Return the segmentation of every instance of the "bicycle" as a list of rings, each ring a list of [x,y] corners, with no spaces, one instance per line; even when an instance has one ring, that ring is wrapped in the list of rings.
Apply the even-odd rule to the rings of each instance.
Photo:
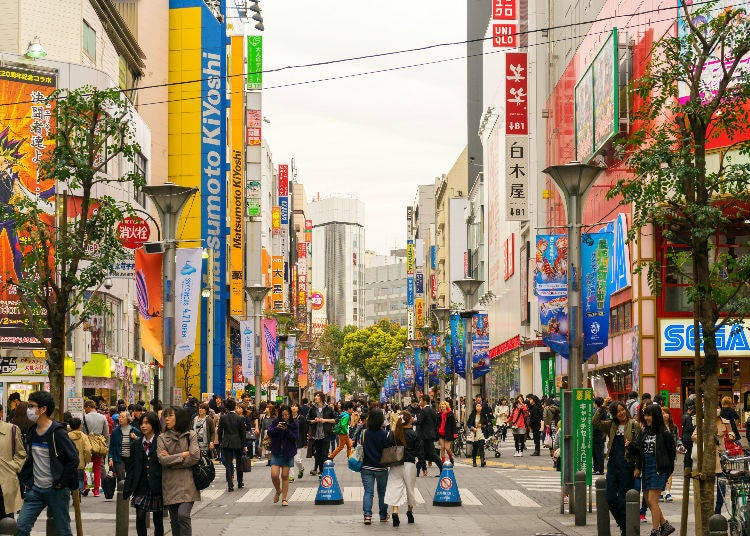
[[[719,480],[729,492],[729,500],[725,502],[725,508],[729,511],[728,524],[730,536],[750,536],[750,505],[748,501],[750,497],[750,457],[746,451],[745,455],[732,457],[722,454],[720,458],[723,474]]]
[[[499,427],[487,441],[486,439],[485,448],[486,451],[492,450],[496,458],[501,456],[501,431]]]
[[[458,428],[457,433],[457,437],[453,441],[453,451],[455,456],[462,456],[467,455],[465,450],[467,442],[466,431],[465,427],[463,423],[461,423]]]

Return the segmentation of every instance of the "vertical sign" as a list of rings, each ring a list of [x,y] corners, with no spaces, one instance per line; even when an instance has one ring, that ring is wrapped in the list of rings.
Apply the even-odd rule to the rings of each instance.
[[[262,89],[263,53],[263,40],[262,36],[248,36],[247,41],[247,89],[252,90],[258,90]]]
[[[583,358],[585,362],[588,358],[608,345],[608,332],[610,313],[610,299],[612,286],[610,274],[612,270],[612,252],[613,234],[605,231],[597,233],[587,233],[582,236],[582,271],[583,316],[584,350]]]
[[[527,53],[523,52],[505,53],[506,65],[506,135],[525,135],[529,134],[528,123],[528,66]]]
[[[231,180],[229,205],[230,211],[230,311],[232,315],[244,316],[245,311],[244,288],[245,275],[244,271],[245,241],[244,233],[245,177],[245,144],[244,121],[245,111],[243,74],[244,64],[244,56],[243,37],[234,35],[231,39],[231,98],[230,109],[231,131]]]
[[[289,195],[289,181],[288,164],[279,164],[278,169],[278,197],[285,197]]]
[[[313,224],[312,220],[305,220],[305,241],[306,243],[310,243],[312,238],[312,232]]]
[[[506,106],[505,171],[506,213],[504,218],[508,221],[527,221],[529,211],[528,204],[529,133],[528,122],[528,68],[527,53],[505,53],[506,67],[506,87],[505,102]]]
[[[272,286],[271,293],[272,309],[275,311],[283,310],[284,300],[284,258],[281,256],[273,256],[272,261]]]
[[[586,471],[587,486],[592,485],[592,430],[593,408],[593,389],[589,388],[584,388],[580,389],[573,389],[573,432],[574,474],[580,471]]]
[[[567,358],[568,354],[568,318],[567,273],[568,239],[567,235],[537,235],[535,260],[536,272],[534,287],[538,299],[542,338],[545,345],[555,352]]]
[[[452,314],[450,318],[450,332],[451,354],[453,362],[453,371],[462,377],[465,377],[466,355],[465,337],[464,320],[457,314]]]
[[[415,313],[414,309],[415,303],[415,244],[414,240],[407,240],[407,248],[406,252],[407,256],[407,308],[408,330],[408,335],[409,339],[415,339]],[[407,207],[407,213],[411,212],[412,207]]]
[[[278,206],[272,206],[272,227],[274,234],[278,234],[278,232],[281,228],[281,208]]]
[[[517,12],[517,0],[493,0],[492,15],[493,20],[512,21],[518,19]]]
[[[505,239],[504,246],[504,280],[506,281],[513,276],[514,272],[515,263],[514,254],[514,233],[511,233],[510,236]]]
[[[489,344],[489,322],[488,315],[483,313],[478,313],[473,316],[471,320],[472,324],[472,361],[473,379],[477,379],[487,374],[490,369]]]
[[[200,298],[202,255],[202,248],[178,248],[175,253],[176,259],[175,304],[175,319],[176,323],[174,351],[174,363],[177,363],[194,352],[198,325],[198,313]]]
[[[493,24],[493,47],[500,48],[516,48],[518,40],[518,28],[517,24],[514,23],[510,24]]]
[[[262,131],[262,110],[250,109],[246,113],[246,144],[249,146],[257,146],[261,145]]]
[[[143,348],[158,362],[163,365],[163,280],[162,263],[163,257],[162,253],[147,254],[142,247],[135,251],[135,278],[141,342]]]
[[[242,320],[239,324],[241,343],[241,361],[242,373],[247,382],[255,384],[255,354],[254,333],[253,320]]]

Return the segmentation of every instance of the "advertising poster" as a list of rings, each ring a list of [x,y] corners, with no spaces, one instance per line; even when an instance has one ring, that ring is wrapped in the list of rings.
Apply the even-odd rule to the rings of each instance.
[[[176,253],[175,307],[175,318],[176,326],[174,354],[175,364],[194,352],[196,343],[201,284],[202,248],[177,248]]]
[[[594,141],[595,151],[600,148],[619,131],[619,102],[618,59],[618,31],[615,27],[594,60],[592,67],[593,73],[593,115]]]
[[[232,95],[230,109],[231,130],[230,179],[230,313],[243,318],[245,311],[244,283],[245,279],[244,267],[245,255],[245,226],[244,222],[245,202],[245,139],[244,127],[245,109],[243,76],[244,62],[244,37],[234,35],[231,39],[231,61],[232,77],[230,81]]]
[[[472,316],[472,362],[473,378],[476,379],[481,377],[488,373],[490,368],[489,347],[489,322],[487,314],[479,313]]]
[[[399,390],[402,394],[406,392],[407,388],[405,374],[405,367],[403,361],[399,364],[398,373],[398,384]]]
[[[158,362],[163,365],[163,350],[162,346],[163,330],[163,314],[162,299],[163,285],[162,264],[163,253],[146,253],[142,248],[135,251],[136,275],[135,279],[141,343],[144,349]]]
[[[308,373],[309,353],[310,352],[306,349],[299,351],[298,356],[300,367],[298,371],[298,385],[302,388],[308,387]]]
[[[247,382],[255,384],[255,360],[254,329],[252,320],[242,320],[239,324],[240,333],[241,359],[241,364],[242,374]]]
[[[296,336],[290,335],[287,340],[285,351],[285,365],[286,371],[284,376],[287,380],[292,377],[292,374],[294,370],[295,360],[296,356],[297,342]]]
[[[590,67],[584,74],[575,89],[575,138],[576,160],[580,162],[587,163],[593,154],[594,150],[593,111],[593,71]]]
[[[54,147],[52,116],[54,104],[44,101],[56,88],[56,75],[3,65],[0,71],[0,102],[12,104],[0,107],[0,154],[2,158],[2,187],[0,191],[0,203],[7,206],[16,204],[19,199],[33,200],[44,209],[44,221],[50,225],[55,223],[55,182],[50,180],[40,180],[38,173],[41,158]],[[25,329],[24,317],[20,310],[17,297],[10,289],[2,285],[0,291],[0,343],[5,347],[11,346],[40,347],[40,342]],[[0,228],[0,277],[3,282],[13,279],[17,280],[22,273],[23,237],[11,222],[4,222]]]
[[[439,381],[439,377],[441,354],[442,341],[440,335],[436,334],[431,334],[428,338],[428,347],[427,366],[430,383],[436,383]]]
[[[414,350],[414,358],[415,380],[418,389],[423,391],[425,383],[425,376],[423,362],[424,356],[422,348],[418,348]]]
[[[582,281],[583,307],[584,361],[608,345],[608,335],[612,281],[611,272],[613,268],[611,261],[613,246],[613,234],[605,231],[595,233],[587,233],[582,235]]]
[[[407,390],[411,390],[414,386],[415,380],[415,354],[414,353],[407,355],[404,359],[404,382]]]
[[[262,319],[262,339],[261,343],[262,355],[262,382],[271,381],[274,377],[274,370],[278,354],[277,324],[275,319]]]
[[[589,388],[573,389],[573,442],[574,462],[574,473],[581,471],[586,472],[588,486],[592,486],[592,446],[593,432],[592,428],[593,410],[593,390]]]
[[[464,320],[457,314],[452,314],[450,318],[451,338],[451,354],[453,362],[453,366],[455,373],[462,377],[465,377],[466,355]]]
[[[555,352],[567,357],[568,353],[567,339],[568,333],[567,276],[567,265],[568,239],[567,235],[537,235],[536,247],[535,270],[535,292],[538,297],[542,336],[545,345]]]

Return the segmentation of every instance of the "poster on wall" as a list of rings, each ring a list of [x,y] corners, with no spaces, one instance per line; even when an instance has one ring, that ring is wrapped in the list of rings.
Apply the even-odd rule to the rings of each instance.
[[[535,267],[535,293],[538,297],[542,336],[545,345],[555,352],[567,357],[568,353],[567,337],[568,331],[567,264],[568,240],[567,235],[537,235]]]
[[[472,316],[472,362],[473,378],[477,379],[488,373],[490,368],[489,347],[489,320],[487,314],[479,313]]]
[[[592,66],[593,74],[593,112],[594,134],[594,150],[597,151],[619,131],[619,93],[618,58],[618,28],[613,28],[612,32],[595,58]]]

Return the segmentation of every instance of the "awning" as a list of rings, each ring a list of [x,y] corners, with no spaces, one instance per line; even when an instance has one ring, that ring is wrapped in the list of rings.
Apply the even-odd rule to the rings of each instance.
[[[87,377],[110,378],[112,377],[111,366],[111,360],[106,354],[100,353],[92,353],[89,362],[85,363],[82,369],[83,376]],[[65,358],[64,371],[65,376],[75,376],[75,361],[71,358]]]

